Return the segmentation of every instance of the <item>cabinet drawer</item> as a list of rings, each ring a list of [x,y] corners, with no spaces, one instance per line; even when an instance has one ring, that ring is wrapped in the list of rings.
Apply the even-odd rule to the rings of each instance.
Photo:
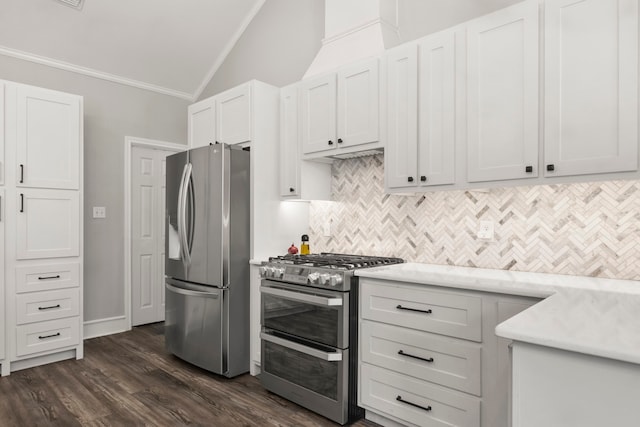
[[[367,364],[362,364],[360,372],[360,404],[379,413],[385,414],[394,418],[420,426],[437,427],[480,427],[480,399],[383,369]]]
[[[367,321],[363,321],[361,325],[362,361],[414,377],[443,385],[480,396],[481,392],[481,345],[474,343],[441,336],[404,328]]]
[[[397,284],[386,284],[366,279],[361,281],[361,314],[362,318],[449,336],[481,342],[481,309],[482,303],[480,297],[455,293],[436,291],[426,287],[414,286],[405,286]]]
[[[36,353],[55,350],[63,348],[78,345],[80,338],[79,320],[77,316],[53,321],[34,323],[25,325],[17,326],[16,331],[17,345],[16,352],[17,356],[24,356]]]
[[[74,287],[79,287],[79,263],[68,263],[64,264],[35,265],[16,267],[16,292],[19,293],[50,290]]]
[[[16,318],[18,325],[23,324],[70,317],[79,315],[79,289],[65,289],[53,291],[22,294],[17,295],[16,300]]]

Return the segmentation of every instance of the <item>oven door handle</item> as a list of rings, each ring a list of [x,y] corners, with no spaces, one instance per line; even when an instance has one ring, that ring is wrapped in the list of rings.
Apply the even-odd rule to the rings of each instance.
[[[308,303],[321,306],[343,306],[343,298],[330,298],[319,296],[281,289],[261,286],[260,292],[266,294],[285,298],[296,301]]]
[[[260,334],[261,339],[308,355],[325,361],[334,362],[342,361],[342,351],[336,348],[336,352],[326,352],[316,349],[275,336],[262,332]]]

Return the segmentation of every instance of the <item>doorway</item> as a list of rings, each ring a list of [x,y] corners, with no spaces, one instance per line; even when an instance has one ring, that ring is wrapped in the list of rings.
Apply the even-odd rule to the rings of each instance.
[[[126,151],[129,155],[126,167],[126,203],[127,235],[125,251],[126,255],[125,280],[125,301],[129,327],[156,322],[164,320],[164,236],[165,186],[166,156],[185,150],[186,146],[136,138],[128,138]]]

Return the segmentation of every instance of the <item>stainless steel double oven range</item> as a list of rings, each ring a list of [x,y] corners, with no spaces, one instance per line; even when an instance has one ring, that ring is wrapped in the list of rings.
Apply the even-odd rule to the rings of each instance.
[[[354,273],[356,269],[401,263],[403,259],[326,253],[307,255],[289,255],[272,258],[260,267],[261,283],[261,382],[265,388],[341,424],[349,423],[363,416],[363,410],[357,406],[357,371],[358,281]]]

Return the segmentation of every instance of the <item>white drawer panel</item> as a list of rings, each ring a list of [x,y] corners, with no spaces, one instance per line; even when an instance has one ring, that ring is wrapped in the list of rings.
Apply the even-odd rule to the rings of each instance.
[[[16,330],[17,338],[17,345],[16,352],[17,356],[24,356],[36,353],[50,351],[73,346],[78,345],[80,338],[79,318],[77,317],[63,319],[17,326]]]
[[[74,287],[78,287],[80,282],[79,272],[80,268],[79,263],[66,263],[62,264],[55,264],[39,265],[21,266],[16,268],[16,290],[18,293],[40,291]]]
[[[22,294],[17,295],[16,300],[17,305],[16,309],[17,325],[23,324],[63,318],[79,315],[79,289],[70,288],[68,289]]]
[[[480,297],[454,293],[437,291],[427,287],[413,286],[408,286],[378,282],[368,279],[362,279],[360,283],[361,295],[361,318],[367,319],[411,328],[480,342],[482,338],[481,329],[481,310],[482,302]]]
[[[401,373],[477,395],[481,396],[481,344],[449,338],[405,328],[367,321],[362,321],[361,325],[362,361]]]
[[[362,363],[360,373],[360,404],[375,412],[389,415],[404,422],[412,423],[418,426],[439,427],[480,427],[480,399],[471,396],[370,365]]]

